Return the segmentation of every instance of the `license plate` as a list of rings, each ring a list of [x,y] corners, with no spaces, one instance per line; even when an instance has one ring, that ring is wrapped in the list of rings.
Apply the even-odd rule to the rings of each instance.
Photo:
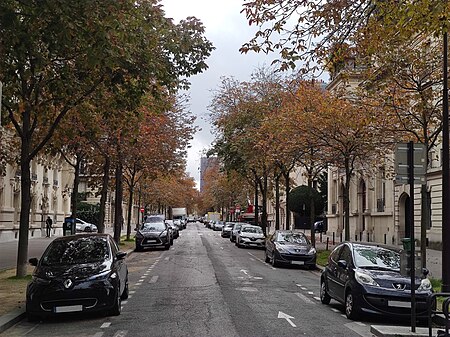
[[[410,302],[396,301],[388,301],[388,306],[393,307],[412,308],[411,307],[411,303]]]
[[[291,264],[298,265],[304,265],[304,261],[291,261]]]
[[[70,306],[63,306],[55,307],[54,309],[56,314],[57,313],[76,312],[82,311],[83,309],[82,305],[74,305]]]
[[[150,243],[154,243],[157,241],[155,240],[148,240],[145,242]]]

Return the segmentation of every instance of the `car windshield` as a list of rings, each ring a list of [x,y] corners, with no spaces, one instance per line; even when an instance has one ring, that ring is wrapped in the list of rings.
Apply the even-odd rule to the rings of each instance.
[[[363,246],[355,245],[353,250],[354,252],[355,266],[359,268],[389,269],[394,270],[400,270],[400,254],[396,251],[380,247],[372,246]]]
[[[298,233],[279,233],[277,239],[278,242],[287,242],[299,244],[309,244],[309,242],[306,236],[302,234]]]
[[[164,222],[164,218],[159,216],[149,216],[145,218],[144,222],[147,223]]]
[[[55,265],[78,264],[82,264],[100,262],[109,258],[109,251],[106,238],[102,237],[80,237],[80,238],[69,240],[55,240],[50,245],[42,258],[42,265]]]
[[[242,232],[248,233],[252,233],[261,234],[263,233],[261,229],[262,228],[252,227],[244,227],[243,229],[242,227]]]
[[[161,222],[150,223],[147,222],[143,224],[141,229],[145,231],[162,231],[166,229],[165,223]]]

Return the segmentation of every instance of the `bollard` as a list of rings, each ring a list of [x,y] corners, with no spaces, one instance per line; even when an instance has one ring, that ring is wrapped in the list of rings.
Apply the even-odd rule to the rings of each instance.
[[[340,234],[340,242],[342,242],[342,231]]]
[[[355,233],[355,242],[358,241],[358,237]]]
[[[322,243],[323,242],[322,233],[321,231],[320,233],[320,242]]]
[[[362,241],[362,232],[360,232],[359,239],[359,241]]]
[[[335,232],[332,233],[332,239],[333,237],[332,241],[332,244],[335,245]]]
[[[385,232],[384,237],[384,244],[387,244],[387,235]]]
[[[367,234],[367,242],[370,242],[370,239],[368,231]]]
[[[326,245],[326,249],[328,252],[329,246],[329,237],[327,237]]]

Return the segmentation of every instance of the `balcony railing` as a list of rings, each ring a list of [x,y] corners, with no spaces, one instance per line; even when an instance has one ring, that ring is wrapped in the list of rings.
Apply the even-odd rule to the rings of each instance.
[[[48,184],[49,182],[48,177],[43,177],[43,184]]]
[[[37,177],[38,179],[37,174],[33,173],[32,173],[31,178],[32,181],[37,181]]]
[[[59,183],[58,180],[53,180],[53,186],[58,186]]]

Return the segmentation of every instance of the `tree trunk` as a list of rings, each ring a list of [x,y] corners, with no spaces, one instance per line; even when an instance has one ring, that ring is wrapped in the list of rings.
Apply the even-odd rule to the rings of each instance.
[[[77,205],[78,193],[80,178],[80,167],[82,159],[81,160],[79,156],[76,156],[76,161],[74,166],[73,164],[74,170],[74,180],[72,193],[71,198],[71,217],[76,219],[77,215]]]
[[[259,210],[258,191],[258,178],[255,173],[255,179],[254,184],[255,192],[254,205],[255,223],[257,225],[259,225]]]
[[[120,164],[120,160],[116,165],[115,180],[116,178],[115,189],[115,208],[114,231],[114,239],[118,245],[120,243],[120,239],[123,222],[123,212],[122,208],[123,200],[123,187],[122,172],[123,168],[121,162]]]
[[[105,160],[103,167],[103,171],[102,184],[101,191],[99,216],[98,231],[100,233],[104,233],[105,231],[105,224],[106,204],[108,192],[109,181],[110,161],[110,160],[108,156],[104,156]]]
[[[344,185],[344,193],[343,197],[344,209],[344,233],[345,239],[346,241],[350,241],[350,227],[349,223],[350,215],[350,206],[349,195],[350,185],[351,173],[349,167],[348,159],[346,159],[345,162],[346,177],[346,181]]]
[[[31,200],[31,186],[30,163],[28,159],[29,147],[29,140],[22,139],[21,158],[21,200],[20,221],[18,247],[18,253],[16,275],[18,277],[25,277],[27,273],[28,251],[29,219]]]
[[[127,230],[126,239],[129,240],[130,240],[131,232],[131,223],[133,203],[134,184],[133,180],[131,183],[132,183],[130,187],[129,185],[129,189],[128,208],[127,226]]]
[[[267,235],[268,224],[267,205],[267,199],[268,181],[267,174],[264,174],[261,188],[262,202],[262,212],[261,227],[264,233]]]
[[[278,174],[275,179],[275,230],[279,230],[280,228],[280,187],[279,185],[280,175]]]
[[[290,185],[290,181],[289,172],[287,172],[284,174],[285,180],[285,185],[286,203],[286,218],[285,229],[291,229],[290,220],[291,220],[289,206],[288,207],[289,203]]]

